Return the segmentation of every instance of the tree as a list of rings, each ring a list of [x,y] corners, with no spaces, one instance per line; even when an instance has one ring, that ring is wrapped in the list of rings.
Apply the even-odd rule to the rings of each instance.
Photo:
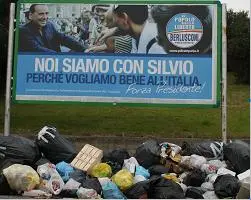
[[[229,71],[235,72],[236,76],[236,81],[239,83],[249,83],[250,79],[249,73],[250,71],[250,20],[248,16],[248,12],[246,11],[234,12],[232,9],[227,11],[227,43],[228,67]]]

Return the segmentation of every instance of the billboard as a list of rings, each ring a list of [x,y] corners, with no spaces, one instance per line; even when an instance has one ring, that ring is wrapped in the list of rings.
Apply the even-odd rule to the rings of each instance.
[[[126,103],[172,105],[206,105],[217,106],[219,102],[219,83],[221,39],[220,19],[219,12],[220,8],[218,4],[155,4],[143,5],[139,3],[122,4],[94,3],[96,4],[74,3],[39,2],[35,4],[25,0],[25,3],[19,2],[16,38],[14,84],[14,99],[18,102],[31,102],[35,101],[72,102]]]

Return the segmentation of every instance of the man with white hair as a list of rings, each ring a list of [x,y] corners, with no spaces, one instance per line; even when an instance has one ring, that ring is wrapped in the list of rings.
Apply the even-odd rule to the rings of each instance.
[[[77,51],[84,51],[85,49],[83,45],[82,45],[71,37],[57,31],[53,24],[48,20],[48,14],[49,14],[47,5],[41,4],[32,4],[29,11],[29,16],[30,22],[21,27],[20,26],[20,30],[19,51],[34,52],[60,52],[61,50],[60,46],[62,45],[67,47],[72,50]]]

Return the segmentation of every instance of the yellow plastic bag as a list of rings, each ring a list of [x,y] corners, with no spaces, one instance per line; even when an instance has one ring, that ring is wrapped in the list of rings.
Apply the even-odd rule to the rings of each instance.
[[[35,188],[40,182],[39,176],[38,175],[36,171],[32,168],[30,166],[18,164],[14,164],[5,169],[4,168],[3,173],[6,178],[11,189],[16,191],[18,192],[25,191],[29,191]]]
[[[163,177],[169,180],[172,180],[177,183],[180,182],[179,179],[178,179],[176,174],[174,173],[167,174],[169,173],[165,174],[164,173]]]
[[[91,175],[98,178],[107,177],[111,177],[112,171],[111,167],[109,167],[111,166],[105,163],[100,163],[98,164],[97,164],[93,167],[91,171]]]
[[[112,181],[118,186],[120,190],[125,191],[125,190],[130,188],[133,184],[133,177],[131,173],[126,169],[123,169],[118,172],[112,177]]]

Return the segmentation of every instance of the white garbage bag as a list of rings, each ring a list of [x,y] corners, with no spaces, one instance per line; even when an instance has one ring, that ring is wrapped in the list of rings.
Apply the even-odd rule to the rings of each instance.
[[[200,156],[193,154],[192,156],[191,154],[190,160],[190,164],[192,168],[195,168],[200,169],[202,165],[206,163],[207,161],[205,157],[201,156]]]
[[[214,191],[214,188],[213,183],[209,182],[204,182],[203,184],[202,182],[201,188],[205,191]]]
[[[95,190],[93,189],[91,189],[80,187],[77,192],[77,195],[79,199],[95,199],[99,198],[99,196]]]
[[[49,190],[52,194],[57,195],[61,192],[64,187],[64,182],[59,174],[56,169],[56,167],[54,164],[50,163],[45,163],[45,164],[38,166],[37,171],[38,172],[40,176],[44,181],[43,187],[39,188],[42,190],[47,191]]]
[[[214,191],[208,191],[203,194],[204,199],[219,199],[215,193]]]
[[[135,157],[130,157],[132,158],[126,159],[124,161],[123,168],[128,170],[129,171],[133,174],[135,173],[136,167],[140,166],[139,165],[139,164]]]
[[[217,174],[220,175],[224,175],[229,174],[233,176],[237,175],[235,174],[237,173],[230,170],[223,167],[222,167],[218,169]]]
[[[3,173],[6,178],[11,189],[16,191],[18,192],[25,191],[29,191],[35,188],[40,182],[39,176],[35,170],[32,167],[25,165],[18,164],[14,164],[5,169],[4,168]]]

